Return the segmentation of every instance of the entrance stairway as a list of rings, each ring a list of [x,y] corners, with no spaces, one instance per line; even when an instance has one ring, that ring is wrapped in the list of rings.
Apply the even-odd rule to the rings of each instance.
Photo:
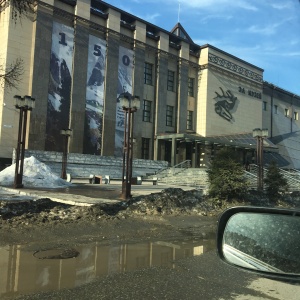
[[[158,182],[169,185],[177,185],[192,186],[196,188],[203,189],[207,188],[208,185],[207,180],[207,176],[206,169],[195,168],[191,168],[191,160],[187,160],[173,167],[169,167],[159,171],[154,175],[157,179]]]
[[[208,189],[208,178],[206,168],[190,168],[190,162],[191,161],[187,160],[173,167],[164,168],[155,174],[150,177],[153,178],[157,178],[157,182],[170,185],[178,186],[182,185],[187,186],[191,186],[200,189]],[[300,172],[297,170],[288,170],[279,169],[287,180],[289,188],[287,189],[290,191],[300,191]],[[257,176],[258,166],[254,164],[250,164],[250,171],[245,171],[244,175],[249,183],[251,189],[257,189]],[[267,169],[264,167],[264,174],[267,174]]]

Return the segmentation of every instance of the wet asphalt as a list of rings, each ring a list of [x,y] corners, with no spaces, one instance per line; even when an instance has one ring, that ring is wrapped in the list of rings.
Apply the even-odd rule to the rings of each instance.
[[[6,187],[0,186],[0,194],[1,200],[12,200],[17,201],[22,200],[22,201],[39,199],[44,198],[48,198],[54,201],[74,205],[88,206],[99,203],[114,203],[124,201],[122,197],[122,181],[112,181],[108,184],[90,184],[88,180],[84,180],[73,180],[71,186],[60,188],[31,188],[24,186],[23,188],[17,189],[10,187]],[[167,188],[173,187],[174,188],[181,188],[184,190],[189,190],[194,189],[193,187],[181,186],[174,186],[159,184],[153,185],[153,182],[144,182],[140,185],[131,185],[131,194],[133,198],[142,195],[148,195],[152,193],[157,193]]]

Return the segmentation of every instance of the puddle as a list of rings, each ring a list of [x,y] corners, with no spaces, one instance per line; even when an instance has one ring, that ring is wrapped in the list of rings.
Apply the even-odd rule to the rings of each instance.
[[[66,259],[78,257],[79,253],[77,250],[73,249],[46,249],[48,250],[44,250],[36,251],[33,255],[33,256],[39,259]]]
[[[131,243],[112,245],[100,245],[96,243],[80,246],[75,249],[45,249],[34,252],[26,251],[24,246],[19,245],[0,247],[0,298],[5,297],[15,297],[22,294],[30,294],[45,291],[52,291],[79,286],[92,281],[102,276],[148,268],[156,266],[162,266],[172,268],[176,268],[174,261],[188,257],[199,255],[215,249],[215,239],[210,240],[195,239],[191,240],[162,241],[138,243]]]

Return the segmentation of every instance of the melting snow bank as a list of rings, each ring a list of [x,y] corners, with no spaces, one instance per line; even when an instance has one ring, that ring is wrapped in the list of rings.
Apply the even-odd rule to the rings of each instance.
[[[39,161],[33,156],[30,157],[25,159],[24,158],[23,177],[23,182],[24,186],[29,188],[32,187],[56,188],[69,186],[72,183],[67,182],[59,177],[51,171],[50,167]],[[14,184],[15,168],[15,163],[0,172],[0,185],[6,186],[10,186]]]

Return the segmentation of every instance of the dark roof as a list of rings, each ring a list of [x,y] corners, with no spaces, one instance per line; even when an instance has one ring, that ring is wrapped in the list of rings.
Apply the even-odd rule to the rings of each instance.
[[[200,46],[193,43],[192,39],[189,37],[190,41],[177,35],[164,29],[159,27],[144,20],[127,12],[120,9],[103,1],[99,0],[92,0],[91,3],[91,8],[101,12],[105,14],[107,10],[107,9],[111,8],[117,11],[121,14],[121,20],[127,22],[125,23],[131,24],[135,22],[137,20],[145,24],[146,24],[146,31],[151,33],[155,35],[159,32],[163,32],[169,35],[170,37],[170,41],[175,42],[185,41],[191,44],[195,47],[196,46],[200,50]],[[184,29],[182,28],[184,31],[186,33]]]
[[[273,152],[266,152],[268,153],[264,153],[264,157],[263,161],[264,165],[269,165],[274,161],[276,162],[278,167],[282,168],[289,167],[293,164],[279,153]]]
[[[265,87],[266,87],[272,90],[272,89],[275,90],[279,91],[279,92],[290,96],[294,98],[298,98],[296,99],[300,100],[300,95],[298,95],[296,94],[279,87],[273,84],[266,81],[263,81],[264,88]]]
[[[257,141],[253,136],[251,131],[251,133],[242,133],[238,134],[220,135],[208,136],[204,137],[195,133],[191,134],[185,133],[169,133],[161,134],[157,135],[157,138],[167,140],[172,138],[176,138],[176,140],[189,141],[193,141],[201,143],[218,145],[223,146],[227,146],[239,148],[250,149],[256,149],[256,145]],[[264,141],[264,149],[267,151],[273,151],[278,152],[278,147],[274,144],[267,138]]]
[[[178,22],[173,28],[171,31],[171,33],[176,35],[184,39],[190,43],[194,44],[193,40],[190,37],[181,24]]]
[[[111,8],[117,11],[121,14],[121,21],[122,21],[128,24],[133,24],[137,20],[145,24],[146,24],[146,31],[155,37],[159,38],[158,33],[163,32],[169,35],[169,41],[174,44],[178,44],[182,41],[189,43],[191,51],[195,53],[199,52],[201,48],[209,47],[214,49],[222,53],[246,64],[256,68],[262,71],[264,70],[243,60],[228,53],[213,46],[207,44],[203,46],[194,43],[190,36],[187,33],[180,23],[177,23],[173,29],[170,32],[129,13],[107,3],[103,1],[99,0],[91,0],[91,9],[102,12],[103,14],[107,14],[107,9]]]

